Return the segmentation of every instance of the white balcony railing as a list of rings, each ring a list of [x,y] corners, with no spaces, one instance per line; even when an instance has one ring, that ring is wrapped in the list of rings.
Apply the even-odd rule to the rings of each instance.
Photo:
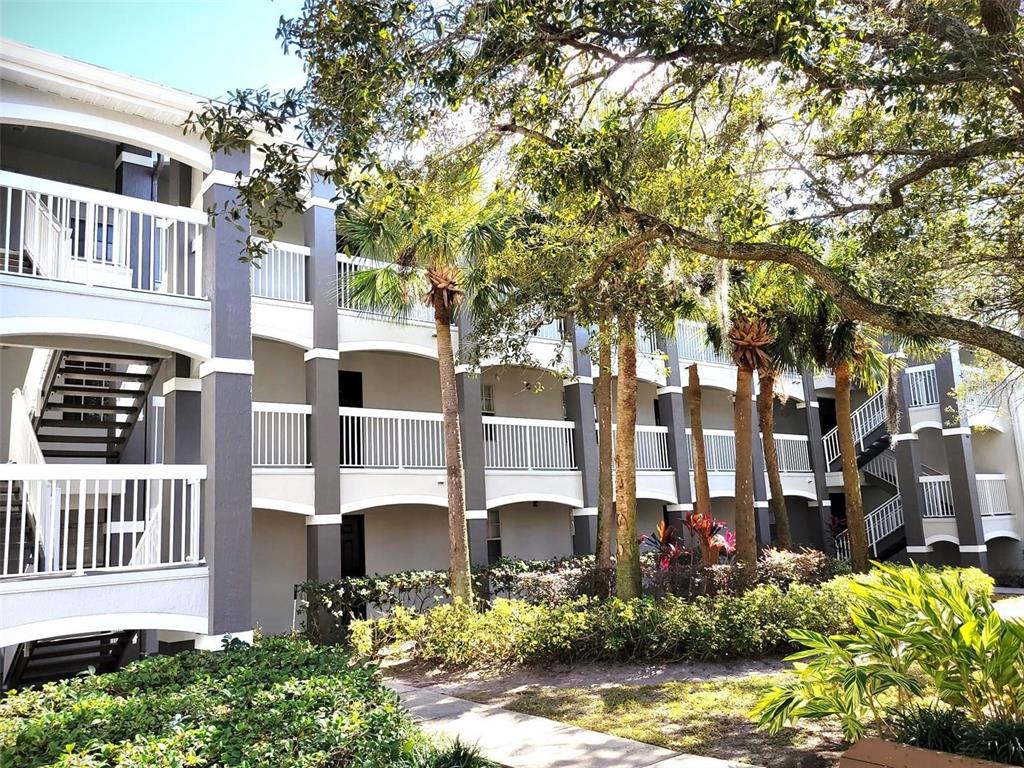
[[[339,409],[341,440],[340,466],[348,468],[441,469],[445,467],[443,416],[438,413],[432,413],[344,407]]]
[[[559,342],[563,341],[563,323],[559,320],[555,320],[544,324],[538,327],[534,337],[546,340]]]
[[[308,439],[308,423],[312,412],[311,405],[261,402],[252,402],[252,464],[258,467],[301,467],[309,465]]]
[[[638,425],[635,429],[635,469],[642,471],[668,471],[672,469],[669,459],[668,450],[668,427],[662,426]],[[612,424],[613,448],[612,452],[614,458],[617,430],[617,425]]]
[[[0,270],[78,283],[195,297],[203,296],[200,236],[209,216],[204,212],[8,172],[0,170],[0,236],[2,240]]]
[[[920,407],[939,404],[939,394],[935,368],[934,364],[920,366],[908,367],[906,371],[907,375],[907,386],[906,398],[908,407]]]
[[[29,574],[68,574],[199,563],[201,559],[200,538],[201,482],[206,476],[206,466],[190,465],[0,464],[0,496],[5,500],[0,513],[2,528],[0,576],[7,577]],[[26,515],[18,501],[33,497],[45,499],[47,504],[34,515]]]
[[[359,259],[354,259],[338,254],[338,308],[384,318],[393,321],[410,321],[434,323],[433,309],[420,302],[418,295],[402,316],[397,318],[375,308],[363,308],[356,305],[352,295],[351,280],[353,275],[360,270],[379,268],[391,268],[386,265]]]
[[[1006,483],[1006,476],[1002,474],[976,474],[980,511],[982,516],[997,516],[1012,515],[1013,511],[1010,506],[1007,494]]]
[[[490,469],[521,470],[570,470],[576,468],[573,445],[574,422],[483,416],[483,428],[485,468]]]
[[[306,281],[307,263],[309,252],[307,247],[281,242],[266,243],[267,251],[258,264],[253,264],[251,270],[251,296],[295,302],[308,302]]]
[[[732,365],[733,361],[728,353],[716,351],[708,342],[705,327],[698,323],[684,321],[677,324],[676,331],[677,350],[679,358],[683,360],[712,363],[724,365]]]
[[[729,430],[703,429],[707,470],[711,472],[734,472],[736,464],[736,448],[734,432]],[[687,434],[690,438],[690,470],[694,469],[694,447],[691,429],[686,429]]]
[[[803,435],[797,435],[775,434],[774,440],[780,472],[787,473],[793,473],[812,472],[808,448],[808,437]]]
[[[955,517],[951,484],[949,475],[936,475],[918,478],[922,488],[924,500],[924,511],[922,517],[927,518],[950,518]]]

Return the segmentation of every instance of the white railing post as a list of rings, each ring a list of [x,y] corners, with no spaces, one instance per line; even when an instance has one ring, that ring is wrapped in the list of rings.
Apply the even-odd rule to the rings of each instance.
[[[79,495],[78,512],[78,519],[76,529],[76,566],[74,575],[80,576],[85,574],[85,523],[86,517],[87,483],[86,479],[80,478],[78,488]]]

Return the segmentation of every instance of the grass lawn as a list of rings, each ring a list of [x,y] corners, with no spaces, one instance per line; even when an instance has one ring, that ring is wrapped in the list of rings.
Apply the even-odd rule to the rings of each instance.
[[[792,680],[792,674],[781,672],[730,678],[673,681],[654,685],[616,684],[569,688],[534,687],[506,692],[502,697],[502,705],[515,711],[549,718],[592,730],[641,741],[692,754],[747,762],[772,768],[820,768],[833,765],[844,748],[838,728],[830,723],[808,724],[773,737],[757,730],[747,714],[756,702],[774,686]],[[480,693],[474,697],[484,702],[492,697]]]

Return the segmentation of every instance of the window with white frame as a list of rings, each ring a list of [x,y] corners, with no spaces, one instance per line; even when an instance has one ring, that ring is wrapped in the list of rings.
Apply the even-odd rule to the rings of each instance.
[[[495,415],[494,400],[494,389],[493,384],[483,384],[481,387],[481,411],[483,415],[490,416]]]

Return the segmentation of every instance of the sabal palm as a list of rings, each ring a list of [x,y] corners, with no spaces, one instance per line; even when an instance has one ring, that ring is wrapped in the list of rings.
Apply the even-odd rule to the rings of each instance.
[[[373,261],[371,265],[352,274],[347,287],[353,306],[401,317],[419,303],[431,309],[435,326],[447,475],[450,580],[453,597],[471,603],[473,599],[466,522],[466,510],[459,405],[451,331],[457,312],[465,305],[488,301],[490,289],[486,279],[486,257],[501,250],[505,242],[506,228],[498,212],[466,200],[460,205],[455,205],[420,216],[408,209],[377,211],[369,207],[353,210],[341,218],[338,229],[343,243],[353,256]]]

